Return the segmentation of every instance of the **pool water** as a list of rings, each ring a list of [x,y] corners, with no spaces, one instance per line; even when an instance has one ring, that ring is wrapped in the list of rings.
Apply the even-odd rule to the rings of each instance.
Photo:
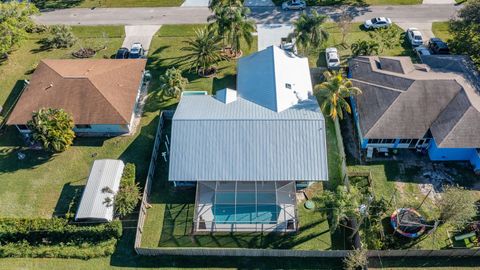
[[[217,204],[213,206],[213,211],[215,218],[216,223],[221,224],[239,223],[250,224],[264,224],[275,223],[278,218],[278,214],[281,208],[274,204],[258,205],[257,206],[250,204],[237,204],[236,206],[232,204]]]

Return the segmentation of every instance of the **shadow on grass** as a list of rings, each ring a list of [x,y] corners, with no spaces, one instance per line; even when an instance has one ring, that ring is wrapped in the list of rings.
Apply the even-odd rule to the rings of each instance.
[[[61,9],[72,8],[77,6],[83,2],[83,0],[32,0],[31,2],[35,4],[37,8],[42,9]]]
[[[82,192],[85,186],[83,185],[71,185],[75,182],[69,182],[64,184],[60,196],[54,209],[53,216],[59,216],[63,217],[72,218],[76,211],[81,198]],[[77,181],[74,181],[77,182],[84,179],[81,179]],[[67,216],[71,214],[71,217]]]

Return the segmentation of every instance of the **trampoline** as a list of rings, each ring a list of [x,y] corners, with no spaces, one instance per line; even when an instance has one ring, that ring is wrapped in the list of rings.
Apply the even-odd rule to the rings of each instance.
[[[415,209],[411,208],[399,208],[392,213],[390,221],[393,228],[397,233],[403,236],[414,239],[419,237],[425,232],[426,228],[426,224],[424,219]]]

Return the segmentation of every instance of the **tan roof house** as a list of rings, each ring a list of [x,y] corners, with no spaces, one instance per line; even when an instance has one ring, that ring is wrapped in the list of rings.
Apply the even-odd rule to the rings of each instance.
[[[61,108],[71,114],[74,120],[76,133],[82,135],[115,135],[127,133],[131,131],[134,119],[134,114],[142,88],[144,72],[146,63],[146,59],[133,59],[117,60],[113,59],[63,60],[55,60],[50,59],[41,61],[33,74],[28,86],[24,91],[8,119],[7,124],[16,126],[22,132],[29,132],[26,124],[32,117],[32,113],[42,108]]]

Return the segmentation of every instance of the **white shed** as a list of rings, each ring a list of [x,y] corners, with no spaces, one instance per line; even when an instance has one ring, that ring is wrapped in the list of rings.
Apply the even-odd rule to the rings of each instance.
[[[114,209],[113,205],[114,201],[114,197],[119,188],[124,168],[124,163],[120,160],[104,159],[102,160],[95,160],[90,173],[87,183],[82,196],[80,204],[75,217],[75,221],[82,220],[91,220],[108,222],[113,220],[114,213]]]

